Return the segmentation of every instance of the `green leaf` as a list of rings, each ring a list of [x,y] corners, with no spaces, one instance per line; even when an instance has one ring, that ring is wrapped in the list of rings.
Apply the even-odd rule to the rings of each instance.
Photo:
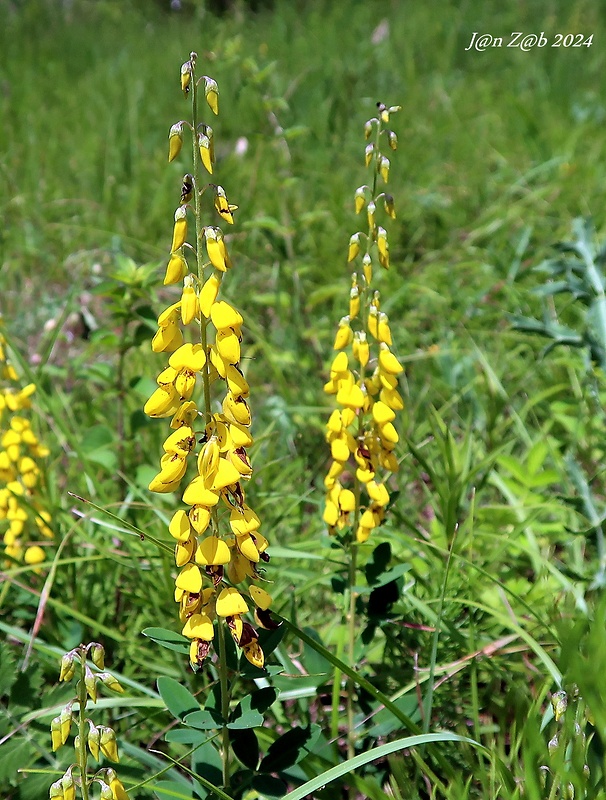
[[[158,627],[149,627],[142,630],[143,635],[165,648],[185,654],[189,654],[189,644],[186,639],[182,635],[172,631]]]
[[[264,720],[263,714],[270,707],[277,697],[277,691],[272,687],[266,687],[253,692],[238,703],[230,715],[230,721],[227,727],[233,729],[253,728],[262,725]]]
[[[267,775],[258,775],[253,778],[252,783],[253,788],[259,792],[262,796],[270,798],[283,798],[287,787],[286,783],[278,778]]]
[[[221,716],[218,712],[211,709],[206,710],[199,710],[189,714],[183,720],[186,725],[201,730],[214,730],[223,726],[223,720]]]
[[[312,725],[306,728],[296,727],[288,731],[273,742],[268,749],[267,753],[259,765],[259,771],[271,773],[287,769],[300,761],[307,756],[313,747],[321,732],[320,726]]]
[[[0,642],[0,697],[7,695],[16,679],[17,675],[14,657],[11,649],[7,642]]]
[[[153,790],[161,800],[190,800],[194,797],[192,789],[187,788],[184,784],[175,781],[163,780],[153,784]]]
[[[157,683],[158,690],[170,713],[177,719],[182,720],[189,714],[199,709],[200,705],[196,699],[189,691],[186,687],[171,677],[162,676],[158,678]]]
[[[229,733],[230,742],[234,753],[243,765],[256,772],[259,759],[259,744],[255,731],[249,728],[244,729],[231,729]]]
[[[196,728],[178,728],[169,730],[165,735],[165,741],[179,743],[189,745],[196,747],[207,741],[209,737],[198,729]]]
[[[373,748],[326,771],[284,796],[284,800],[301,800],[327,784],[353,771],[366,764],[398,751],[433,742],[456,741],[473,745],[483,752],[489,754],[487,750],[472,739],[447,732],[443,733],[426,734],[408,737],[377,747]]]

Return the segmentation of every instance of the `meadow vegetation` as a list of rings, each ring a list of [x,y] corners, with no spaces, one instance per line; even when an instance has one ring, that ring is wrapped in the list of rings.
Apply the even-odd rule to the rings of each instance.
[[[605,9],[586,0],[545,4],[356,2],[236,2],[222,13],[192,1],[171,12],[166,2],[8,1],[0,9],[0,335],[0,533],[4,539],[0,593],[0,796],[13,800],[84,797],[135,798],[475,798],[606,798],[604,477],[606,328],[606,103],[603,92]],[[230,393],[241,369],[253,415],[246,503],[258,516],[268,543],[263,588],[241,590],[257,602],[255,635],[243,638],[240,612],[225,613],[232,630],[208,654],[181,635],[174,526],[183,503],[160,459],[170,428],[148,414],[158,374],[169,362],[171,343],[151,347],[161,312],[181,299],[182,288],[162,284],[171,251],[187,254],[172,215],[188,195],[184,172],[199,181],[206,163],[191,163],[191,141],[169,162],[169,129],[192,116],[178,70],[196,51],[195,72],[217,80],[220,114],[215,119],[212,93],[200,119],[213,125],[215,219],[189,209],[189,242],[208,242],[205,225],[220,226],[233,264],[221,286],[221,309],[236,308],[244,323],[197,306],[187,320],[209,319],[237,354],[215,353],[203,376],[206,391],[223,369]],[[350,236],[368,232],[374,265],[355,325],[383,355],[388,342],[367,326],[375,288],[389,321],[392,368],[370,374],[384,355],[362,364],[358,331],[356,380],[376,381],[375,411],[336,391],[339,380],[355,382],[333,348],[339,322],[351,309]],[[338,436],[361,414],[385,435],[381,450],[334,472],[354,487],[338,501],[325,479]],[[504,36],[519,31],[594,35],[591,47],[465,51],[474,30]],[[402,107],[381,122],[397,134],[397,150],[380,143],[390,169],[365,157],[364,122],[383,113],[376,102]],[[377,224],[387,230],[390,260],[367,212],[371,189],[392,194],[396,215],[377,201]],[[227,460],[206,447],[222,423],[207,405],[198,443],[215,466]],[[100,776],[87,795],[70,763],[100,758]],[[383,490],[368,487],[371,458],[385,470]],[[350,410],[327,437],[327,425],[336,407]],[[245,565],[229,582],[259,577]],[[357,215],[353,193],[370,182]],[[206,575],[221,582],[222,566],[212,561]],[[373,507],[373,525],[358,533],[368,507]],[[224,210],[218,183],[238,208]],[[244,498],[232,497],[236,515],[244,513]],[[214,537],[222,521],[208,511]]]

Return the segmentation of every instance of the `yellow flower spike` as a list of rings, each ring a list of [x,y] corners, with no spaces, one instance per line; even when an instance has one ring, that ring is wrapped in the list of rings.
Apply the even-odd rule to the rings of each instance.
[[[382,370],[392,375],[400,374],[404,369],[394,354],[390,351],[388,346],[384,343],[381,342],[379,356],[379,365]]]
[[[205,282],[200,292],[199,299],[199,303],[200,309],[205,318],[209,318],[210,316],[211,309],[216,300],[221,283],[221,279],[215,274],[212,274]]]
[[[173,235],[171,249],[172,254],[184,245],[187,235],[187,206],[179,206],[176,210],[174,216],[174,222]]]
[[[170,129],[169,134],[169,152],[168,161],[171,162],[178,156],[181,150],[183,141],[183,137],[182,133],[183,129],[183,122],[175,123]]]
[[[189,520],[192,526],[198,535],[204,533],[208,527],[211,517],[211,513],[209,508],[199,505],[195,505],[190,510],[189,515]]]
[[[374,421],[380,426],[382,426],[386,423],[391,422],[396,416],[395,412],[386,404],[381,401],[377,401],[373,406],[372,413]]]
[[[352,261],[356,258],[360,251],[360,233],[356,233],[351,236],[349,241],[348,258],[347,257],[348,263]]]
[[[208,105],[215,115],[218,115],[218,95],[219,95],[217,83],[212,79],[205,76],[205,97]]]
[[[184,325],[188,325],[199,316],[199,308],[198,297],[194,288],[192,285],[185,285],[183,289],[181,300],[181,318]]]
[[[366,203],[366,194],[367,186],[360,186],[356,191],[354,196],[355,200],[355,209],[356,215],[360,213],[364,207]]]
[[[195,559],[196,563],[206,566],[218,566],[228,564],[231,559],[231,553],[227,543],[223,540],[215,536],[211,536],[206,538],[200,543],[196,552]]]
[[[388,345],[392,345],[392,338],[387,315],[383,312],[380,312],[379,315],[378,320],[377,337],[379,341],[384,343]]]
[[[190,521],[187,514],[184,510],[177,510],[173,516],[169,525],[169,534],[175,539],[180,542],[185,542],[191,537],[191,528]]]
[[[187,563],[182,569],[176,579],[175,582],[176,587],[192,594],[199,594],[202,588],[202,574],[199,567],[193,563]]]
[[[178,543],[175,547],[175,563],[177,567],[181,567],[190,562],[194,556],[194,552],[197,552],[195,539],[193,537],[185,541]]]
[[[182,634],[188,638],[192,638],[199,639],[210,642],[214,639],[214,626],[212,621],[208,615],[204,614],[193,614],[187,621],[182,630]]]
[[[195,506],[204,506],[208,508],[214,507],[219,501],[219,493],[207,487],[203,477],[199,476],[192,480],[185,490],[183,497],[183,502],[188,505]]]
[[[250,594],[257,607],[262,610],[266,610],[270,608],[272,601],[272,599],[268,592],[261,588],[251,584],[249,587]]]
[[[231,587],[223,589],[217,598],[216,607],[216,612],[218,616],[223,617],[234,616],[247,613],[249,609],[244,599],[237,589]]]
[[[205,228],[205,237],[206,247],[209,259],[214,267],[222,272],[227,272],[227,267],[224,252],[219,243],[218,229],[209,226]]]
[[[198,144],[201,160],[205,168],[209,174],[213,174],[213,161],[210,138],[204,133],[198,133]]]
[[[380,173],[382,178],[385,183],[387,183],[389,178],[390,162],[387,157],[383,156],[380,161],[379,168]]]

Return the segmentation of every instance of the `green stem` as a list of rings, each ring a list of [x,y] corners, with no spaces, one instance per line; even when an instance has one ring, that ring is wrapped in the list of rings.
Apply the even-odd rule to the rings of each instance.
[[[196,234],[196,254],[199,285],[203,286],[205,262],[203,254],[204,225],[202,219],[201,194],[202,168],[198,144],[198,89],[195,71],[195,61],[192,56],[191,94],[192,98],[193,149],[194,203]],[[230,692],[228,680],[224,622],[219,618],[218,625],[219,657],[218,669],[221,693],[221,708],[223,723],[221,734],[222,744],[221,751],[222,757],[223,789],[230,789],[230,752],[229,731],[227,727],[230,705]],[[211,420],[210,365],[208,357],[202,370],[204,402],[204,412],[205,426]],[[208,355],[207,319],[201,312],[200,317],[200,339],[204,352]],[[218,534],[218,520],[216,506],[211,511],[211,522],[214,533]]]
[[[87,693],[85,682],[86,654],[86,649],[81,646],[80,653],[80,660],[81,664],[80,675],[80,679],[77,686],[77,691],[79,706],[78,720],[79,734],[79,746],[77,752],[77,759],[80,772],[82,800],[89,800],[89,791],[87,773],[87,756],[88,725],[86,717]]]
[[[225,638],[225,627],[222,621],[219,620],[218,628],[219,650],[219,664],[218,668],[219,674],[221,693],[221,715],[223,720],[223,724],[221,733],[222,747],[223,788],[227,791],[230,787],[230,777],[229,762],[230,750],[229,731],[227,727],[227,723],[229,715],[230,701],[230,695],[227,676],[226,649]]]

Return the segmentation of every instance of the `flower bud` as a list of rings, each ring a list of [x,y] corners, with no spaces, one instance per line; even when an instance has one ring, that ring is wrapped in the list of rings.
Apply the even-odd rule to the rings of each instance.
[[[179,154],[182,148],[183,138],[182,132],[183,128],[183,121],[175,124],[170,128],[169,135],[169,156],[168,158],[170,164]]]
[[[367,187],[365,186],[360,186],[356,191],[354,196],[355,200],[355,211],[357,215],[364,208],[366,201],[366,196],[365,191]]]
[[[93,674],[88,665],[85,669],[85,677],[84,681],[87,692],[91,699],[93,703],[96,703],[98,694],[97,689],[97,675]]]
[[[187,264],[181,253],[172,254],[167,266],[163,283],[166,285],[178,283],[184,278],[187,273]]]
[[[206,170],[211,174],[213,173],[213,160],[211,148],[211,143],[208,135],[204,133],[198,133],[198,144],[201,160]]]
[[[375,219],[376,205],[374,201],[371,201],[367,207],[367,214],[369,229],[374,231],[375,227]]]
[[[217,211],[225,221],[232,225],[234,221],[232,212],[238,208],[238,205],[229,204],[224,189],[220,186],[215,186],[215,197],[214,204]]]
[[[333,348],[335,350],[342,350],[350,344],[353,338],[353,332],[350,326],[350,319],[346,316],[340,320]]]
[[[64,744],[64,741],[61,734],[61,722],[60,717],[54,717],[51,722],[51,733],[52,751],[55,752]]]
[[[379,262],[385,269],[389,269],[389,251],[387,239],[387,233],[385,229],[379,226],[377,233],[377,243],[379,258]]]
[[[99,762],[100,739],[101,733],[99,728],[94,725],[92,721],[89,720],[89,730],[87,740],[88,747],[93,757]]]
[[[75,656],[73,651],[62,656],[59,680],[62,681],[68,681],[72,679],[75,673],[76,666],[75,663]]]
[[[366,146],[365,151],[365,166],[367,167],[370,165],[375,149],[374,143],[371,143]]]
[[[369,120],[365,122],[364,129],[364,135],[366,140],[368,140],[372,134],[373,122],[373,120]]]
[[[386,212],[392,219],[396,219],[396,215],[394,201],[393,195],[385,193],[384,196],[384,207]]]
[[[359,312],[360,308],[360,290],[358,286],[352,286],[350,291],[349,310],[349,315],[350,319],[356,318]]]
[[[365,279],[367,284],[370,285],[372,281],[372,262],[370,254],[366,253],[363,258],[363,270]]]
[[[119,760],[116,735],[113,729],[105,726],[100,726],[100,748],[102,753],[111,760],[116,762]]]
[[[388,136],[388,140],[389,146],[394,152],[397,148],[397,136],[395,132],[390,130],[387,135]]]
[[[379,170],[382,178],[385,183],[387,183],[389,176],[390,162],[387,157],[383,156],[380,160],[379,166]]]
[[[553,694],[551,698],[551,703],[556,721],[558,723],[567,710],[568,698],[566,692],[562,690]]]
[[[105,651],[103,647],[100,643],[94,642],[91,647],[89,652],[92,661],[95,666],[100,669],[104,669],[104,663]]]
[[[173,238],[171,248],[171,253],[173,253],[181,247],[182,247],[185,242],[187,235],[187,210],[185,206],[180,206],[175,210],[174,221]]]
[[[215,115],[218,115],[218,87],[216,81],[211,78],[205,76],[205,97],[208,105]]]
[[[76,796],[76,788],[75,783],[73,777],[71,773],[71,769],[69,769],[63,776],[61,780],[63,795],[64,800],[75,800]]]
[[[60,779],[55,782],[51,784],[49,791],[49,796],[50,800],[63,800],[64,796],[63,788],[62,783],[62,779]]]
[[[106,775],[112,792],[112,800],[129,800],[128,795],[123,785],[112,768],[108,768],[106,771]]]
[[[225,250],[224,245],[221,248],[220,241],[223,245],[223,238],[220,229],[209,226],[205,228],[205,239],[208,256],[213,266],[224,273],[228,268],[224,254]]]
[[[182,90],[186,96],[189,92],[191,82],[192,74],[192,66],[191,61],[188,61],[182,64],[180,73],[181,77],[181,86]]]
[[[101,789],[100,796],[100,800],[115,800],[114,795],[111,788],[106,782],[101,779],[97,778],[96,782],[100,785]]]
[[[360,251],[360,234],[356,233],[351,236],[349,242],[348,259],[348,263],[355,259]]]
[[[124,693],[124,689],[119,682],[111,673],[105,672],[101,672],[95,677],[103,683],[104,687],[105,686],[112,691],[119,693]]]

